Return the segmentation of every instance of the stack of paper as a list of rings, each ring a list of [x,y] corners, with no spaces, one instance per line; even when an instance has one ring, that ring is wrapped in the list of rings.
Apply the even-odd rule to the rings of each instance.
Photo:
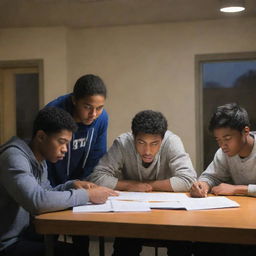
[[[143,201],[181,201],[185,199],[189,198],[186,194],[182,193],[165,193],[167,192],[159,193],[139,192],[119,192],[119,196],[111,197],[108,199],[115,200],[124,200]]]
[[[238,203],[223,196],[217,196],[202,198],[191,198],[187,196],[183,193],[155,193],[133,192],[120,192],[119,196],[113,197],[109,197],[105,204],[89,204],[82,206],[74,207],[72,212],[132,212],[130,211],[137,212],[150,211],[152,208],[157,209],[176,209],[197,210],[201,210],[221,208],[239,207]]]
[[[132,212],[130,211],[136,212],[134,211],[140,212],[151,211],[150,207],[148,202],[127,201],[111,200],[107,200],[106,203],[102,204],[89,204],[82,206],[75,207],[73,208],[73,212]]]

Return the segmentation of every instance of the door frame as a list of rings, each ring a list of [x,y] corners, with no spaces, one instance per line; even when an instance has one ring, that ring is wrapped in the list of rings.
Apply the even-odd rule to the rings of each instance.
[[[44,103],[44,98],[43,77],[43,60],[41,59],[36,59],[34,60],[16,60],[0,61],[0,99],[3,97],[3,93],[4,93],[2,84],[3,82],[3,75],[5,70],[13,70],[13,73],[15,73],[15,69],[19,70],[22,72],[20,73],[26,73],[29,69],[33,69],[33,68],[37,69],[39,80],[39,85],[38,83],[39,89],[39,93],[38,97],[39,101],[39,108],[42,108]],[[4,127],[3,123],[5,119],[4,114],[4,101],[0,100],[0,143],[3,143],[5,135],[4,134]],[[21,71],[23,69],[26,71],[24,72]]]

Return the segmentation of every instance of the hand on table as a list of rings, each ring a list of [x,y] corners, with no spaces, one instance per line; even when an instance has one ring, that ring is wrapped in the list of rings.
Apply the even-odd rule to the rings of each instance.
[[[199,181],[195,182],[194,182],[190,190],[190,195],[193,197],[207,197],[207,194],[210,188],[210,187],[207,182]]]
[[[89,195],[89,201],[93,203],[98,204],[105,203],[109,196],[117,196],[118,194],[117,192],[113,190],[106,187],[96,186],[98,187],[87,190]]]
[[[151,185],[147,183],[134,181],[129,181],[129,183],[128,190],[126,191],[141,192],[151,192],[153,189]]]
[[[74,187],[77,189],[83,188],[84,189],[90,189],[98,187],[97,185],[91,182],[85,181],[77,180],[75,181],[74,182]]]

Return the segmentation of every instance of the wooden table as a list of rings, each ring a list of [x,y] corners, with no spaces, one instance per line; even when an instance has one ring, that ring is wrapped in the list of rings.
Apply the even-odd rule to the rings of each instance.
[[[47,236],[55,234],[86,235],[113,237],[129,237],[174,240],[183,240],[207,242],[218,242],[248,244],[256,244],[256,198],[237,196],[231,196],[227,197],[240,203],[240,208],[231,208],[195,211],[177,210],[153,210],[150,212],[108,213],[73,213],[72,210],[43,214],[36,217],[35,222],[36,231]],[[50,256],[52,252],[48,252]]]

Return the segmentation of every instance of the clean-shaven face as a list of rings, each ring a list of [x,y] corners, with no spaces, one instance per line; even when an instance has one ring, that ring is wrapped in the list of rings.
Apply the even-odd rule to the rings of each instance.
[[[73,114],[74,120],[77,122],[81,122],[85,124],[86,125],[90,125],[95,120],[99,117],[103,110],[105,102],[105,97],[102,95],[92,95],[94,96],[89,96],[79,99],[73,99],[74,108],[75,110]]]
[[[246,139],[246,135],[243,130],[242,132],[241,132],[237,130],[229,128],[218,128],[213,131],[213,133],[215,138],[220,148],[221,148],[224,153],[231,157],[237,154],[239,154],[244,147],[247,141]]]
[[[154,159],[160,148],[162,142],[162,138],[161,135],[157,134],[153,134],[139,133],[135,138],[135,146],[136,150],[140,156],[142,160],[142,162],[149,164],[149,163],[153,162]]]
[[[58,133],[55,133],[50,135],[44,134],[43,138],[40,145],[40,152],[44,159],[54,163],[58,161],[63,159],[68,150],[68,143],[71,141],[72,137],[72,132],[67,130],[62,130]]]

